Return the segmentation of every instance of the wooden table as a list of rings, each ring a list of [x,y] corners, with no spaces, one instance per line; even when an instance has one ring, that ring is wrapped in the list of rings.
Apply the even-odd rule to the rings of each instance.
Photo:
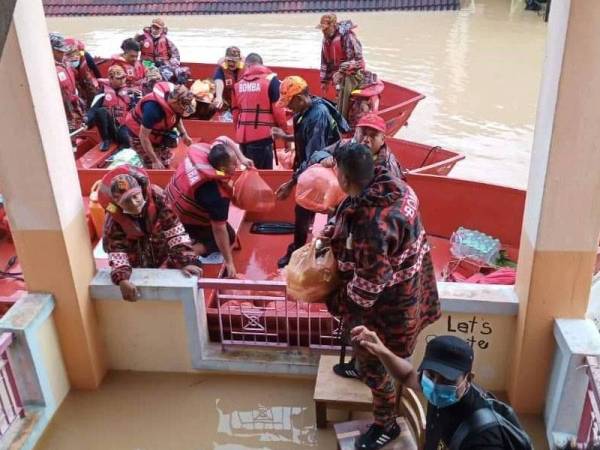
[[[325,428],[327,425],[327,408],[339,409],[349,411],[372,411],[372,395],[370,389],[359,380],[340,377],[333,372],[333,366],[339,362],[339,356],[322,355],[320,359],[314,394],[317,428]]]

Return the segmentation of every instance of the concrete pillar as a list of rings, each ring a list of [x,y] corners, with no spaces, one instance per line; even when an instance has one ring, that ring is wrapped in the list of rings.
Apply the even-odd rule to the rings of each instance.
[[[553,3],[550,18],[544,67],[539,101],[519,258],[516,291],[520,301],[517,333],[509,382],[509,398],[519,412],[538,413],[542,411],[555,346],[552,337],[553,318],[585,318],[600,227],[600,116],[600,41],[596,38],[600,26],[600,2],[592,0],[563,0]]]
[[[14,240],[29,291],[51,293],[56,300],[55,318],[68,375],[72,386],[78,388],[93,388],[98,386],[106,370],[97,327],[95,314],[88,287],[95,270],[82,200],[63,107],[48,38],[41,0],[17,0],[0,62],[0,97],[3,101],[0,116],[0,178]]]

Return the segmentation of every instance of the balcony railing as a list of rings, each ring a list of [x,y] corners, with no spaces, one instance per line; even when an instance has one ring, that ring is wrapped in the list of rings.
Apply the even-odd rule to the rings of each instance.
[[[211,338],[220,341],[223,346],[245,346],[278,348],[305,347],[321,351],[339,349],[340,324],[338,319],[329,314],[324,304],[310,304],[292,301],[287,296],[285,281],[261,281],[216,279],[212,280],[204,279],[201,284],[204,289],[215,289],[207,310],[207,316]]]
[[[578,431],[576,449],[600,449],[600,368],[598,358],[594,356],[588,356],[586,359],[586,368],[589,380],[586,392],[583,410]]]
[[[12,425],[20,418],[25,417],[25,413],[18,391],[14,375],[8,355],[8,351],[13,339],[12,333],[5,332],[0,335],[0,430],[0,436],[5,435]]]

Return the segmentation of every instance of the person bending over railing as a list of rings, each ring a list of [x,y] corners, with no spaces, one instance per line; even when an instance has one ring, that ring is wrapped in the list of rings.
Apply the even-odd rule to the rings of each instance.
[[[160,187],[151,184],[146,173],[143,169],[125,165],[113,170],[103,177],[98,199],[106,211],[106,222],[104,227],[103,246],[108,255],[112,281],[120,287],[124,300],[136,301],[140,294],[134,283],[130,281],[133,268],[158,268],[165,264],[171,268],[181,268],[186,276],[201,276],[202,271],[192,249],[190,239],[178,218],[167,205],[163,191]]]

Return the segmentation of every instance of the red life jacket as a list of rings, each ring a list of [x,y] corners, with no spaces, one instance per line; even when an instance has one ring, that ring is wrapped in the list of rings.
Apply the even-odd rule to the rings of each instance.
[[[107,79],[99,79],[100,82],[103,87],[104,92],[103,107],[109,110],[116,121],[122,126],[125,121],[126,114],[129,110],[129,106],[132,101],[127,88],[121,88],[117,93],[112,87]]]
[[[150,140],[152,144],[160,144],[165,134],[173,129],[179,120],[179,116],[171,107],[166,99],[166,95],[173,90],[175,86],[171,83],[167,82],[157,82],[154,87],[152,92],[143,97],[137,104],[135,108],[128,113],[124,123],[135,136],[139,137],[142,122],[143,112],[143,105],[149,101],[154,101],[158,103],[164,111],[165,115],[164,119],[160,122],[155,124],[150,135]]]
[[[267,138],[271,136],[271,128],[277,125],[273,113],[271,101],[269,97],[269,86],[271,81],[276,75],[269,69],[263,66],[255,65],[247,68],[242,77],[234,86],[236,105],[239,111],[236,124],[236,141],[239,143],[245,143],[252,142]]]
[[[232,100],[232,94],[235,84],[238,80],[239,75],[241,74],[244,68],[244,64],[242,61],[238,62],[235,70],[230,70],[223,57],[218,61],[218,65],[222,68],[225,78],[224,83],[223,99],[230,105]]]
[[[56,69],[60,87],[63,92],[69,98],[71,102],[78,102],[78,95],[76,79],[75,73],[73,69],[69,66],[63,63],[54,62]]]
[[[178,216],[183,224],[209,226],[210,218],[207,211],[199,207],[195,199],[196,190],[202,185],[211,181],[217,181],[220,193],[225,198],[231,198],[233,194],[231,177],[216,170],[208,161],[208,154],[212,145],[200,143],[189,147],[185,158],[178,166],[172,179],[166,189],[167,203]]]
[[[151,185],[146,171],[142,168],[135,167],[130,165],[124,165],[116,168],[107,173],[102,179],[100,187],[98,191],[98,201],[112,220],[118,223],[126,234],[127,238],[134,240],[144,237],[146,234],[140,226],[139,221],[127,214],[123,213],[122,209],[112,201],[111,188],[112,181],[116,176],[125,174],[133,176],[139,183],[146,201],[146,206],[145,206],[147,223],[154,224],[157,219],[157,212],[156,205],[153,200],[152,189],[157,187]]]
[[[155,45],[154,39],[148,29],[144,29],[143,40],[141,43],[141,60],[144,61],[148,60],[154,62],[160,61],[163,62],[168,62],[170,58],[169,45],[166,36],[166,32],[162,32]]]
[[[332,71],[338,71],[341,64],[345,60],[346,56],[345,52],[342,45],[342,35],[337,31],[332,39],[324,39],[322,47],[326,62],[328,66],[332,68]]]
[[[128,86],[133,86],[141,82],[145,76],[145,69],[143,65],[140,61],[136,61],[134,65],[132,65],[125,60],[122,55],[114,55],[111,57],[111,61],[110,65],[117,65],[123,68],[125,72],[127,77],[126,81]]]

